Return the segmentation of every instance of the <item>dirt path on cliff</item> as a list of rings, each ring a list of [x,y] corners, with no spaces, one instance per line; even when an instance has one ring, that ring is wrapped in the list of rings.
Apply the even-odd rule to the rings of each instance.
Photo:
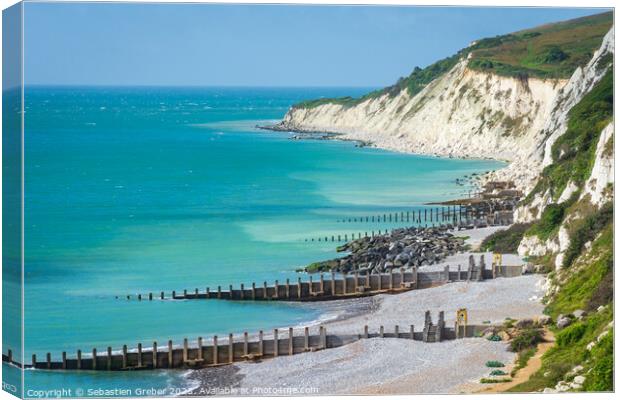
[[[478,391],[475,393],[494,393],[505,392],[519,384],[527,381],[533,374],[539,370],[542,364],[542,357],[546,351],[550,349],[555,343],[555,339],[553,333],[546,329],[545,328],[544,335],[545,342],[539,343],[536,352],[528,361],[525,367],[517,371],[511,382],[506,382],[490,385],[486,384],[484,389]],[[514,368],[514,363],[510,368]]]

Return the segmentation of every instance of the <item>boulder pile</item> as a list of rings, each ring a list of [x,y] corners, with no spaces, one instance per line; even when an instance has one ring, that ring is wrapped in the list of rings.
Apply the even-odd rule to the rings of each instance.
[[[465,249],[464,238],[456,237],[447,231],[447,227],[421,228],[410,227],[396,229],[387,234],[373,237],[366,237],[351,241],[337,248],[339,252],[351,252],[347,256],[340,258],[311,264],[304,269],[306,273],[333,271],[341,273],[348,273],[357,272],[361,275],[388,272],[394,268],[405,268],[405,269],[438,263],[447,257]]]

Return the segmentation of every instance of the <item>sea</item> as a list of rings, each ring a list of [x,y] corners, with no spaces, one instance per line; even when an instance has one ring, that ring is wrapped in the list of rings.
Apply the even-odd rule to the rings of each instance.
[[[143,294],[223,287],[307,277],[296,271],[309,263],[339,256],[331,236],[389,230],[413,223],[395,221],[367,222],[364,217],[426,209],[427,203],[464,196],[470,188],[456,180],[503,167],[498,161],[450,159],[391,152],[337,140],[292,140],[294,133],[266,131],[256,127],[280,121],[291,105],[304,99],[362,95],[373,88],[304,88],[56,87],[32,86],[25,89],[24,140],[24,238],[25,269],[24,306],[25,336],[23,355],[28,363],[34,353],[41,361],[49,351],[53,360],[59,360],[64,350],[71,358],[79,348],[84,353],[137,346],[202,337],[306,325],[332,317],[320,303],[197,301],[135,301],[137,293]],[[42,397],[54,390],[63,397],[175,395],[194,386],[182,371],[74,372],[27,370],[24,375],[26,397]],[[20,371],[3,363],[4,380],[19,377]],[[5,332],[4,348],[18,342],[18,332]],[[10,309],[4,318],[19,320],[19,309]],[[19,358],[21,349],[13,349],[14,357]]]

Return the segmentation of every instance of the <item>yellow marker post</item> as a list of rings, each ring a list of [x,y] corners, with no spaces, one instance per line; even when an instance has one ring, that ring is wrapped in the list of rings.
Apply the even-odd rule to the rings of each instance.
[[[500,253],[494,253],[493,256],[492,270],[493,278],[497,278],[496,277],[499,271],[502,264],[502,254]]]
[[[468,318],[467,309],[463,308],[457,310],[456,321],[456,327],[455,331],[456,335],[456,338],[459,338],[459,334],[461,330],[461,326],[463,332],[462,337],[464,338],[466,335],[466,330]]]

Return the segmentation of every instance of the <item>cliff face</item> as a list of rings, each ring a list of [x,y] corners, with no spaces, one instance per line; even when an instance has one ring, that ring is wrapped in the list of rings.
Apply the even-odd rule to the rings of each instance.
[[[518,251],[520,255],[531,256],[553,255],[554,267],[559,270],[564,264],[564,255],[570,244],[570,227],[587,214],[583,209],[591,207],[597,209],[613,198],[614,171],[613,144],[614,127],[612,121],[605,125],[592,146],[593,152],[587,171],[587,177],[582,183],[570,179],[562,188],[546,184],[525,199],[515,211],[515,222],[533,222],[544,218],[544,212],[550,204],[566,204],[565,214],[555,233],[544,239],[535,234],[526,235],[521,242]],[[542,160],[542,166],[552,168],[559,162],[562,154],[553,155],[553,147],[567,132],[571,112],[601,81],[611,68],[611,57],[614,51],[614,38],[612,30],[605,37],[600,49],[594,54],[590,62],[583,68],[578,68],[556,98],[553,110],[541,134],[541,142],[534,156]],[[576,202],[580,207],[569,204]],[[576,200],[570,201],[575,196]],[[569,164],[566,168],[572,168]]]
[[[560,137],[566,133],[570,110],[599,82],[611,66],[609,57],[614,53],[614,41],[613,30],[610,30],[606,35],[600,48],[594,54],[592,58],[586,66],[575,71],[565,86],[559,91],[554,100],[551,113],[546,120],[543,129],[538,136],[539,140],[538,147],[533,150],[531,159],[536,160],[537,169],[540,173],[540,167],[545,167],[553,164],[552,146]],[[554,201],[554,194],[547,190],[536,194],[515,212],[515,222],[529,222],[540,218],[546,205]],[[556,200],[560,202],[568,199],[572,193],[579,189],[575,184],[569,182]],[[613,135],[613,125],[610,132],[606,136]],[[611,177],[613,182],[613,171]],[[603,191],[599,187],[599,192]]]
[[[367,100],[353,106],[334,104],[329,103],[310,108],[294,107],[287,113],[281,124],[282,128],[299,131],[313,131],[341,133],[345,138],[369,142],[379,147],[399,151],[455,157],[493,158],[511,161],[509,169],[501,173],[516,181],[520,187],[529,188],[540,169],[541,161],[538,157],[532,165],[532,155],[543,139],[543,129],[553,110],[554,102],[567,81],[561,80],[505,77],[469,69],[466,60],[462,60],[447,73],[427,85],[423,90],[412,97],[406,88],[394,96],[387,94]]]
[[[369,142],[379,147],[399,151],[446,156],[493,158],[511,162],[506,168],[494,172],[485,178],[496,180],[512,180],[528,195],[515,212],[515,221],[529,223],[544,220],[549,205],[561,205],[562,220],[550,229],[541,228],[542,233],[527,232],[519,247],[519,254],[526,256],[552,255],[553,265],[560,270],[565,263],[565,253],[569,248],[575,225],[611,199],[614,179],[613,164],[613,123],[607,123],[604,116],[597,123],[604,123],[596,133],[588,133],[580,139],[566,139],[583,133],[575,133],[577,127],[568,133],[571,117],[578,126],[580,117],[570,114],[583,113],[583,119],[596,112],[596,105],[584,112],[582,103],[600,103],[599,99],[588,99],[612,68],[614,41],[613,26],[602,39],[600,46],[585,65],[577,68],[567,80],[502,76],[469,68],[469,59],[462,58],[447,72],[433,80],[412,97],[405,86],[396,93],[392,90],[355,102],[326,102],[311,106],[293,106],[281,123],[279,128],[300,131],[341,133],[344,138]],[[582,169],[586,176],[575,176],[561,173],[563,169]],[[580,152],[592,153],[584,161],[568,155]],[[589,136],[595,136],[595,142],[585,148],[581,143]],[[558,141],[563,146],[554,150]]]
[[[344,98],[306,101],[292,107],[278,126],[281,130],[340,133],[345,139],[360,140],[389,150],[453,157],[492,158],[510,161],[508,167],[489,175],[486,179],[511,180],[527,193],[533,188],[543,168],[552,162],[551,149],[556,140],[566,132],[569,111],[601,79],[609,65],[614,44],[611,13],[604,13],[477,41],[454,55],[422,69],[416,68],[412,74],[393,85],[358,99]],[[541,216],[529,213],[534,207],[519,213],[520,221],[528,221]],[[539,212],[552,200],[543,193],[537,199]]]

